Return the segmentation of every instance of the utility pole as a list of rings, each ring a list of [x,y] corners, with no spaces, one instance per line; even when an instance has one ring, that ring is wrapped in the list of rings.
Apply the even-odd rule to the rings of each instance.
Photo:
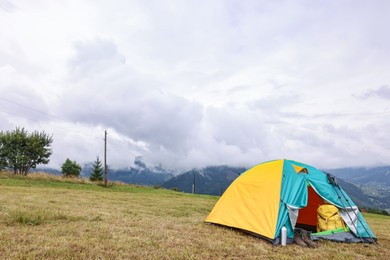
[[[104,146],[104,185],[107,189],[108,185],[108,175],[107,158],[107,132],[105,129]]]

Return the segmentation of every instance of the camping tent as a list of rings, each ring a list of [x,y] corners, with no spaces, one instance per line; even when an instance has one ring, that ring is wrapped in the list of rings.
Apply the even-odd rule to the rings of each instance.
[[[326,203],[334,204],[338,209],[347,227],[343,232],[328,232],[316,234],[311,234],[313,238],[320,238],[352,242],[375,242],[376,238],[368,226],[357,207],[349,197],[337,184],[334,177],[308,165],[290,160],[274,160],[257,165],[241,174],[228,188],[220,198],[205,221],[211,223],[237,228],[265,238],[276,244],[280,243],[281,230],[284,225],[287,229],[287,239],[290,243],[294,235],[294,228],[298,227],[313,231],[315,230],[317,221],[317,209],[319,205]]]

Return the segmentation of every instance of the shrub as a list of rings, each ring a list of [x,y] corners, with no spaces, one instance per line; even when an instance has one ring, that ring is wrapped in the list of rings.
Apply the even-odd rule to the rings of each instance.
[[[390,214],[385,210],[373,208],[368,208],[367,211],[369,213],[384,215],[389,216]]]
[[[63,176],[70,177],[79,177],[79,176],[81,172],[81,166],[75,161],[72,162],[70,159],[66,159],[66,160],[62,166],[62,168],[61,166]]]

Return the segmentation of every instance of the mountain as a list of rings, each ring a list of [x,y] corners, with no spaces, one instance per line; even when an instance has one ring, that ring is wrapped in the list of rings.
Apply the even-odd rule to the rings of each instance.
[[[328,170],[324,170],[330,173],[335,176],[346,180],[349,182],[359,185],[363,185],[368,186],[379,188],[390,188],[390,166],[383,166],[385,167],[361,168],[343,168]]]
[[[195,180],[195,192],[199,194],[207,194],[220,196],[233,181],[246,169],[242,167],[216,166],[212,166],[191,170],[179,175],[175,175],[174,171],[165,169],[160,166],[155,166],[151,167],[146,165],[141,158],[136,158],[134,162],[134,166],[122,169],[109,169],[108,174],[110,181],[121,181],[127,183],[142,185],[160,185],[169,189],[175,188],[188,193],[192,192],[194,180]],[[340,185],[349,195],[354,202],[360,207],[384,209],[390,212],[390,166],[385,167],[363,168],[346,168],[322,170],[336,176]],[[92,163],[83,166],[81,177],[89,177],[92,167]],[[59,170],[53,169],[44,168],[36,169],[57,174],[61,174]]]
[[[382,167],[362,168],[342,168],[329,170],[325,170],[338,178],[345,180],[345,184],[340,182],[342,187],[345,189],[355,203],[362,207],[384,209],[390,212],[390,166],[386,166]],[[351,185],[355,185],[353,189]]]
[[[347,182],[342,179],[338,178],[338,183],[346,192],[356,204],[360,207],[366,208],[370,208],[383,209],[390,212],[390,193],[389,191],[376,188],[369,188],[366,186],[360,185],[362,186],[357,186],[354,184]]]
[[[126,168],[118,169],[114,169],[108,168],[108,177],[109,181],[119,181],[132,184],[150,186],[156,185],[160,185],[170,179],[174,176],[174,171],[165,169],[159,165],[157,166],[149,167],[143,162],[141,158],[137,157],[134,161],[134,166]],[[93,167],[93,162],[87,163],[82,166],[82,170],[80,176],[85,178],[89,178]],[[38,168],[31,171],[32,173],[37,172],[45,172],[56,175],[62,175],[61,170],[56,169],[52,168],[42,167],[43,168]]]
[[[134,167],[130,167],[123,169],[116,169],[118,170],[110,169],[108,171],[108,176],[109,180],[114,181],[119,181],[133,184],[150,186],[151,185],[160,185],[173,177],[173,171],[165,169],[159,165],[157,166],[149,167],[144,163],[140,157],[136,157],[134,161]],[[88,172],[82,173],[85,177],[89,177],[92,166],[90,166]],[[88,169],[88,167],[84,167],[84,169]]]
[[[169,189],[176,188],[184,192],[191,193],[193,188],[193,184],[195,183],[195,193],[200,194],[221,195],[234,180],[238,177],[240,173],[244,172],[247,169],[242,168],[223,166],[210,166],[205,168],[199,169],[194,169],[172,178],[163,184],[162,186]]]
[[[109,171],[108,175],[110,180],[114,181],[119,181],[127,183],[142,185],[150,186],[151,185],[160,185],[173,177],[173,173],[164,169],[160,168],[147,168],[131,167],[126,169],[113,170]]]
[[[199,194],[222,195],[226,189],[240,174],[246,170],[245,168],[237,168],[225,166],[215,166],[199,169],[194,169],[174,177],[163,184],[162,186],[169,189],[175,188],[191,194],[193,185],[195,178],[195,193]],[[390,192],[379,187],[369,187],[362,185],[356,185],[340,178],[336,178],[339,184],[359,207],[383,209],[390,212]],[[387,172],[383,172],[375,175],[378,179],[383,177],[381,176]],[[333,170],[332,173],[339,172]]]

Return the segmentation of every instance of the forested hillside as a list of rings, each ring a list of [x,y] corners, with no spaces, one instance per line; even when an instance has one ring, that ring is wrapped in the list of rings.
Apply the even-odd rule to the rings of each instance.
[[[194,169],[172,178],[163,184],[162,186],[169,189],[176,188],[184,192],[191,193],[194,185],[195,193],[200,194],[221,195],[226,189],[241,173],[245,171],[245,168],[240,168],[224,166],[211,166],[206,168],[198,169]]]

